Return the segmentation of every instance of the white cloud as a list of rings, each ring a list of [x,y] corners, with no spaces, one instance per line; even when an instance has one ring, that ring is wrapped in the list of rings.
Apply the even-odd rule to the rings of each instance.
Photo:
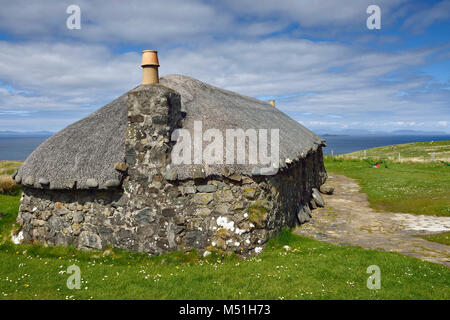
[[[423,8],[415,13],[408,17],[403,24],[403,28],[416,33],[425,31],[425,29],[435,23],[447,20],[450,20],[450,14],[449,16],[450,8],[450,0],[445,0],[437,3],[431,7],[427,8]]]

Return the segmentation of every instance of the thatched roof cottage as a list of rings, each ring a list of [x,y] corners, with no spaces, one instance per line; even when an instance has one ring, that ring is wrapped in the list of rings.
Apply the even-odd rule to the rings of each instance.
[[[267,239],[281,230],[309,220],[313,190],[325,182],[326,176],[322,156],[323,140],[312,132],[268,103],[218,88],[186,76],[171,74],[158,79],[156,51],[145,51],[143,57],[144,83],[86,117],[60,131],[40,145],[26,160],[14,176],[15,181],[24,187],[18,219],[24,241],[43,243],[50,245],[74,245],[79,248],[103,249],[106,245],[156,254],[178,249],[225,250],[246,254],[260,251]]]

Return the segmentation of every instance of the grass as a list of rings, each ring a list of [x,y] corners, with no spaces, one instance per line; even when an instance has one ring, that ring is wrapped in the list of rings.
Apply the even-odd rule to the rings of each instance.
[[[395,145],[384,146],[365,150],[366,154],[366,157],[374,159],[387,159],[393,161],[398,160],[398,152],[401,156],[401,160],[406,161],[426,162],[432,160],[432,153],[435,153],[435,160],[450,161],[450,140],[444,141],[434,141],[410,143]],[[362,150],[339,156],[344,158],[363,159],[364,155],[364,150]]]
[[[450,216],[450,167],[445,166],[437,162],[417,163],[407,162],[409,163],[387,162],[387,169],[383,165],[379,168],[375,168],[367,162],[363,160],[351,159],[345,159],[327,156],[324,160],[327,171],[332,174],[342,174],[357,180],[361,187],[361,191],[367,194],[371,207],[377,210],[443,216]]]
[[[194,252],[186,253],[176,252],[155,257],[108,249],[109,255],[104,255],[100,252],[80,252],[72,248],[63,247],[45,248],[41,246],[4,244],[0,246],[0,298],[5,299],[446,299],[450,299],[450,268],[393,253],[381,252],[353,247],[337,246],[297,236],[286,230],[278,237],[270,241],[266,249],[259,256],[244,260],[234,256],[220,257],[213,254],[205,258],[200,257]],[[80,291],[66,288],[67,277],[66,270],[72,263],[80,267],[82,280]],[[369,290],[366,286],[368,275],[366,271],[371,264],[381,268],[381,290]]]
[[[205,258],[199,256],[195,251],[187,253],[175,252],[155,257],[113,249],[103,251],[81,252],[72,247],[44,247],[40,245],[15,245],[6,240],[0,245],[0,299],[7,299],[445,299],[450,299],[450,268],[393,253],[366,250],[357,247],[337,246],[297,236],[286,230],[278,237],[271,240],[264,251],[259,256],[244,260],[233,255],[222,257],[213,253]],[[13,196],[0,195],[0,210],[8,212],[8,216],[0,217],[1,235],[8,235],[17,214],[19,195]],[[366,288],[367,268],[372,264],[381,268],[381,290],[370,290]],[[66,285],[68,277],[67,268],[74,263],[80,268],[82,281],[80,290],[69,290]]]
[[[16,220],[20,203],[19,203],[21,195],[21,191],[17,190],[14,195],[10,195],[0,194],[0,242],[7,240],[10,236],[11,230],[17,227],[15,220]]]
[[[426,240],[444,244],[446,245],[450,245],[450,232],[444,232],[446,233],[442,233],[430,235],[420,236]]]
[[[5,175],[11,175],[19,168],[22,163],[22,161],[14,161],[0,160],[0,176]]]

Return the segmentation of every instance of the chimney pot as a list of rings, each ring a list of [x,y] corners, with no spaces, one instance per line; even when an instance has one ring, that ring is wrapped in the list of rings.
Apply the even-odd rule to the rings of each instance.
[[[143,69],[143,78],[142,83],[143,85],[150,84],[154,84],[159,83],[158,67],[160,66],[158,59],[157,51],[155,50],[146,50],[142,51],[142,61],[141,66]]]
[[[274,108],[275,106],[275,100],[269,100],[269,102]]]

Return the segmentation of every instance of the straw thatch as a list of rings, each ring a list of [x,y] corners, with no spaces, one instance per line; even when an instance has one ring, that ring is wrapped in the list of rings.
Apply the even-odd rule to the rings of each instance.
[[[62,130],[42,143],[26,160],[16,174],[16,181],[35,188],[70,189],[106,188],[112,186],[122,179],[121,173],[114,169],[114,164],[125,160],[125,142],[127,122],[127,93],[88,116]],[[324,145],[324,140],[282,112],[265,102],[214,87],[189,77],[180,75],[167,75],[161,79],[161,84],[177,91],[181,96],[183,110],[186,114],[183,127],[193,132],[194,121],[202,121],[204,131],[210,128],[222,130],[235,128],[248,129],[280,129],[280,157],[281,163],[306,157],[307,153],[314,152],[320,146]],[[202,166],[207,175],[221,174],[224,167],[229,167],[238,173],[251,175],[254,171],[255,165],[224,165]],[[194,165],[176,166],[179,179],[192,178]]]
[[[309,152],[313,152],[320,146],[326,145],[324,140],[270,104],[263,101],[212,86],[190,77],[181,75],[166,75],[160,79],[160,83],[175,90],[181,95],[182,107],[186,113],[183,127],[193,133],[194,121],[202,121],[204,131],[211,128],[220,129],[225,139],[225,129],[257,129],[268,129],[279,129],[279,147],[280,167],[286,166],[286,163],[306,156]],[[207,165],[200,166],[192,165],[181,165],[176,167],[179,178],[183,179],[192,177],[193,168],[202,167],[207,175],[221,174],[224,165]],[[226,166],[241,174],[252,175],[256,169],[266,167],[262,165],[254,165],[248,164],[242,165],[235,164]],[[270,139],[268,135],[268,142],[270,151]],[[226,163],[224,151],[224,164]],[[209,142],[204,142],[205,147]]]
[[[126,107],[127,95],[125,94],[88,116],[70,125],[46,140],[27,158],[16,174],[16,181],[20,178],[22,184],[39,188],[66,189],[89,189],[88,182],[96,182],[99,188],[106,188],[107,182],[111,183],[121,179],[121,173],[114,169],[114,164],[125,159],[125,149],[124,145],[127,125],[127,111]]]

